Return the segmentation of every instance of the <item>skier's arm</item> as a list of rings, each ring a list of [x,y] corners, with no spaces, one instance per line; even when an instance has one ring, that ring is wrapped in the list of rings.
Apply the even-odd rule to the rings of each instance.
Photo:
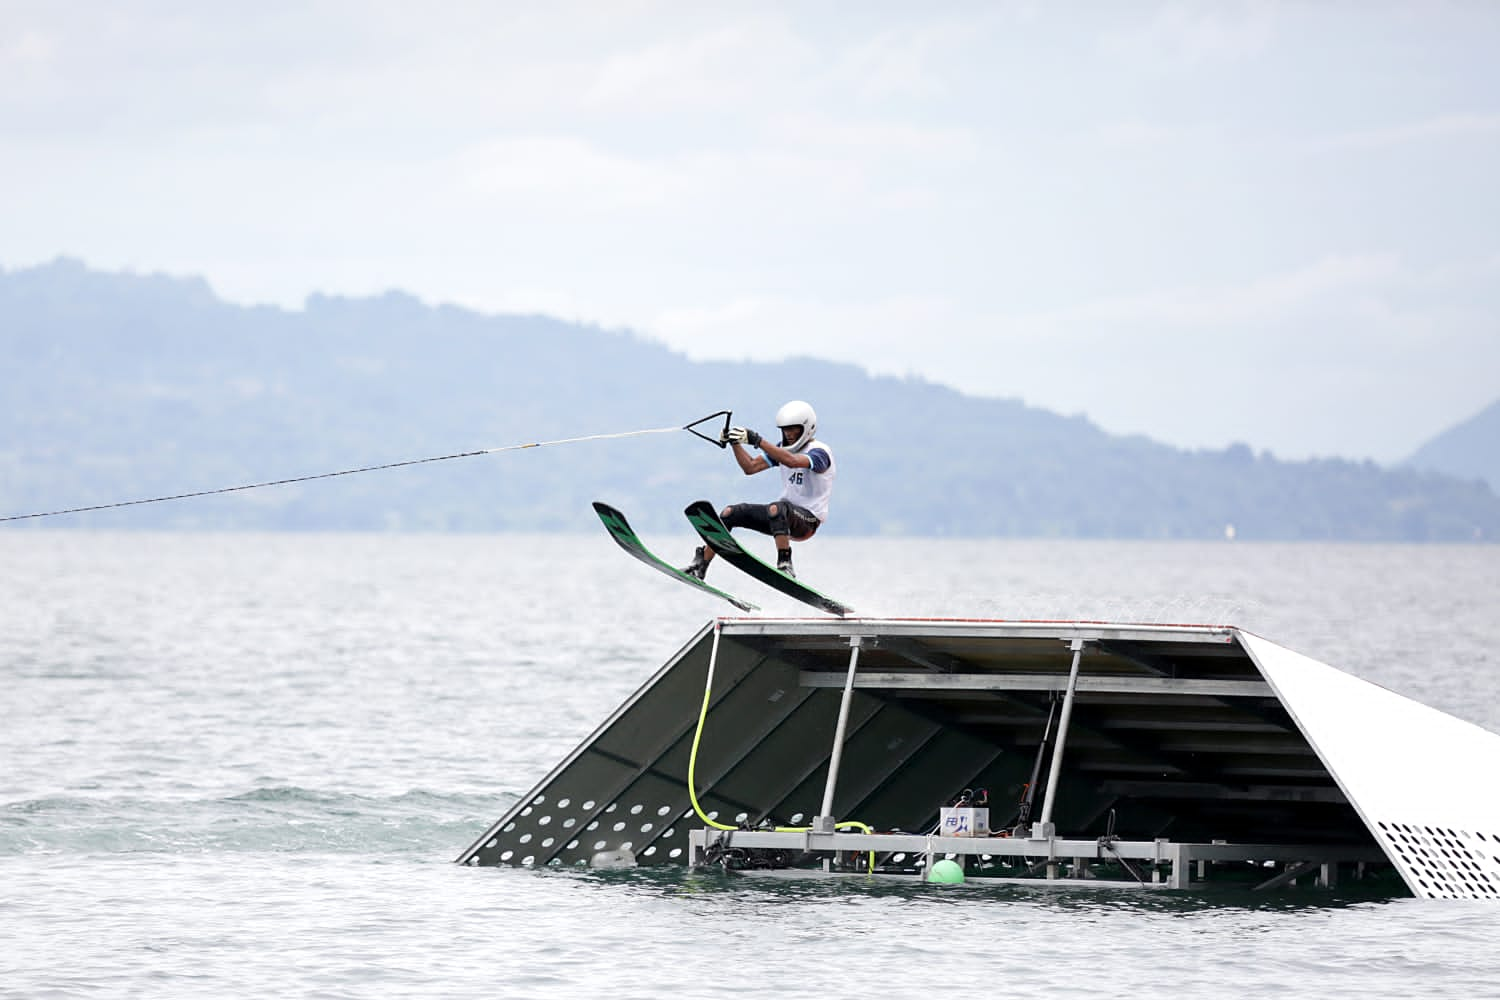
[[[760,449],[775,463],[789,468],[812,468],[812,461],[808,455],[792,452],[766,438],[761,438]],[[758,459],[768,467],[764,459]]]
[[[732,442],[731,447],[738,464],[746,476],[756,474],[770,467],[770,463],[763,456],[753,455],[739,442]],[[767,443],[762,439],[762,449]]]

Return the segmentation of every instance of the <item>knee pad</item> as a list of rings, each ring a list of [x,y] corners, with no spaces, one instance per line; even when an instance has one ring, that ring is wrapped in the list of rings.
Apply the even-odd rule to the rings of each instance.
[[[771,535],[785,535],[789,534],[787,507],[786,503],[778,502],[768,506],[768,522]]]
[[[730,529],[744,527],[761,533],[774,534],[767,505],[748,503],[739,503],[726,508],[720,518],[726,526]]]

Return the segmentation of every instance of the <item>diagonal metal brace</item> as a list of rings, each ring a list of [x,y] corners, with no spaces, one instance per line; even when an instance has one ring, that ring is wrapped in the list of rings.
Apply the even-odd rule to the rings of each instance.
[[[1254,886],[1251,891],[1265,891],[1282,887],[1318,868],[1321,863],[1317,860],[1303,862],[1287,869],[1282,873]]]

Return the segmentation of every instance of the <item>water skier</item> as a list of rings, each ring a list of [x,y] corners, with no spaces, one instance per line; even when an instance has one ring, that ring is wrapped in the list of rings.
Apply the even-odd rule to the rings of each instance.
[[[816,439],[817,418],[814,410],[806,401],[793,400],[780,407],[774,419],[781,432],[780,445],[766,439],[752,429],[732,426],[725,435],[738,464],[747,477],[776,466],[781,472],[783,487],[780,497],[769,504],[741,503],[725,507],[719,515],[727,528],[745,527],[774,537],[777,550],[777,570],[794,577],[790,542],[810,539],[825,519],[837,469],[830,446]],[[702,580],[715,554],[709,546],[699,546],[684,572]],[[763,454],[755,455],[744,446],[759,448]]]

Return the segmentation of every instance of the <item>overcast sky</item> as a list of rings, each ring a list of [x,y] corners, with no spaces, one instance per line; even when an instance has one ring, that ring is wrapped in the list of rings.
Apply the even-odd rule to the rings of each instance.
[[[772,359],[805,353],[1087,416],[1109,430],[1196,448],[1243,442],[1287,458],[1329,455],[1392,461],[1500,397],[1500,3],[727,3],[23,2],[0,0],[0,268],[17,269],[69,254],[99,268],[204,276],[228,300],[298,307],[313,291],[361,295],[393,289],[489,312],[538,312],[636,331],[698,357]],[[796,384],[785,395],[817,399],[817,386]],[[913,439],[940,443],[940,427]]]

